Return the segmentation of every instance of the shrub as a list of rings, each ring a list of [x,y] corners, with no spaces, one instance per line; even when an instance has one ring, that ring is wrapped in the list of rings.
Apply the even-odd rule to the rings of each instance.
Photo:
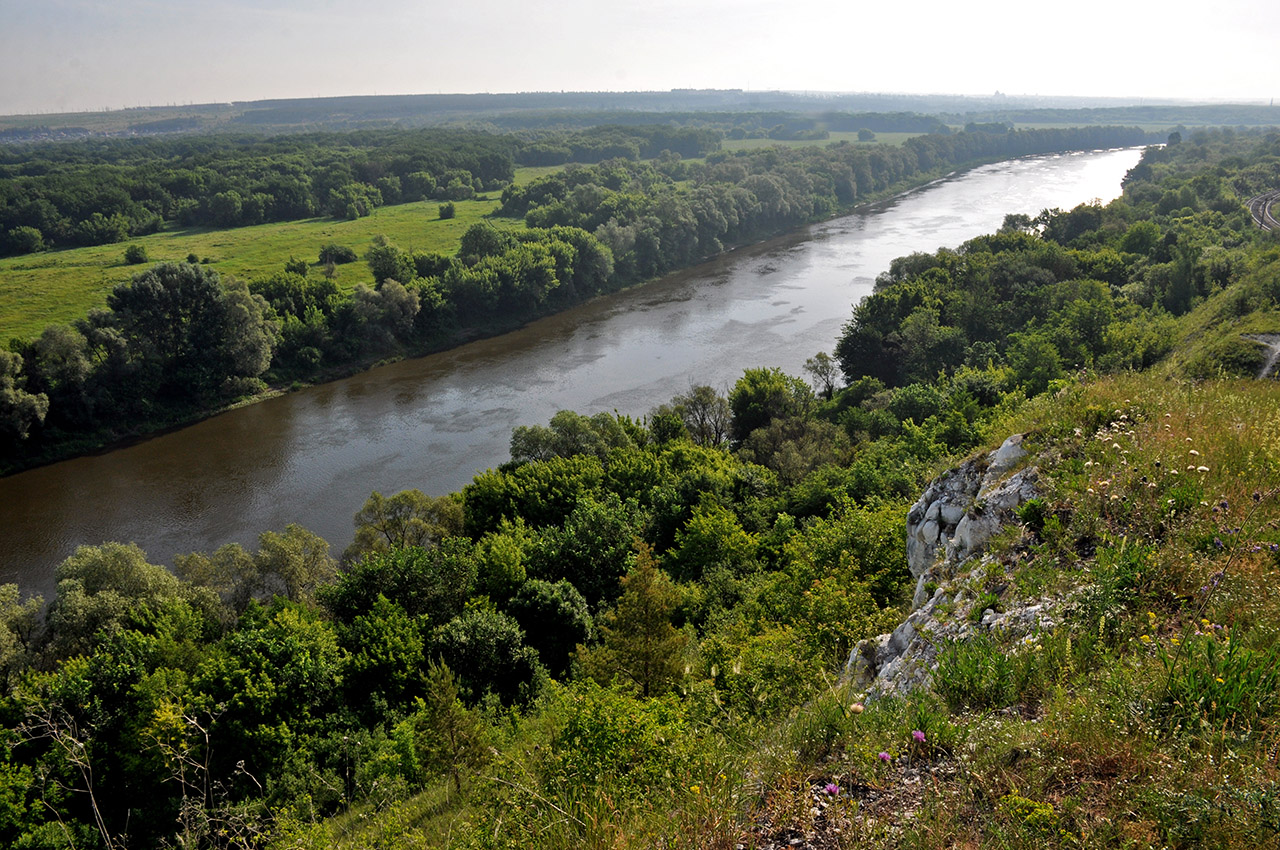
[[[145,246],[138,244],[132,244],[126,247],[124,254],[124,259],[127,264],[135,265],[148,262],[149,257]]]
[[[324,264],[332,263],[336,265],[350,263],[357,260],[357,253],[351,247],[330,243],[321,248],[319,254],[319,263]]]
[[[308,269],[308,265],[306,261],[292,256],[285,263],[284,268],[287,273],[306,276]]]
[[[1014,700],[1013,667],[1010,661],[989,636],[982,635],[963,642],[951,642],[943,647],[934,677],[934,689],[954,713],[966,709],[994,709],[1010,705]]]
[[[677,777],[691,766],[691,737],[685,710],[674,696],[642,700],[617,690],[605,689],[586,679],[565,693],[554,712],[561,720],[552,740],[550,769],[554,777],[565,783],[592,783],[608,777],[610,793],[622,795],[651,793],[655,788],[669,787]]]
[[[45,246],[42,233],[39,229],[29,226],[19,226],[10,230],[7,235],[8,250],[15,254],[24,254],[37,252],[43,250]]]
[[[1237,638],[1221,642],[1212,634],[1187,640],[1183,662],[1178,664],[1178,655],[1171,656],[1161,646],[1161,660],[1166,671],[1167,685],[1155,711],[1171,727],[1213,728],[1249,728],[1255,720],[1275,714],[1280,705],[1280,644],[1265,650],[1252,650],[1243,647]]]
[[[1017,508],[1015,512],[1020,522],[1030,531],[1040,537],[1044,529],[1046,520],[1049,515],[1049,505],[1043,498],[1032,498]]]
[[[456,210],[455,203],[450,202],[439,205],[439,219],[444,220],[455,218]]]

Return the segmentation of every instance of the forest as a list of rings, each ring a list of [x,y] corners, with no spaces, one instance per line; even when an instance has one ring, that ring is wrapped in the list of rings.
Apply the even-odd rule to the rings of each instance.
[[[44,173],[0,182],[8,198],[0,207],[7,235],[37,249],[47,237],[72,239],[106,221],[120,226],[111,239],[188,215],[229,227],[270,216],[310,216],[325,197],[333,216],[359,217],[383,202],[421,197],[459,198],[503,186],[498,218],[524,220],[525,228],[499,228],[485,220],[468,230],[456,255],[407,251],[383,238],[362,251],[371,276],[346,293],[325,272],[361,257],[356,245],[316,245],[316,261],[292,258],[274,275],[245,282],[222,279],[192,253],[185,262],[155,264],[115,287],[102,307],[70,325],[51,325],[35,339],[13,340],[0,358],[5,403],[0,404],[0,470],[15,470],[205,414],[272,386],[315,380],[389,357],[436,350],[470,334],[507,327],[705,259],[731,248],[816,221],[965,164],[1037,153],[1137,144],[1147,137],[1140,129],[1115,127],[1014,131],[1004,129],[914,136],[899,146],[845,143],[808,147],[714,151],[689,160],[671,146],[694,154],[719,143],[712,133],[664,127],[608,127],[540,138],[522,149],[511,138],[439,131],[363,133],[339,137],[286,136],[248,144],[232,139],[109,140],[39,148],[62,156],[3,167]],[[519,150],[578,155],[591,144],[601,163],[573,164],[524,185],[509,182]],[[155,197],[134,200],[143,187]],[[446,199],[439,215],[454,214]]]
[[[999,231],[952,249],[896,259],[835,340],[797,375],[749,368],[727,393],[694,386],[641,418],[567,411],[512,433],[510,461],[449,495],[373,493],[355,518],[355,542],[341,554],[301,526],[263,532],[255,549],[234,545],[178,558],[170,571],[129,543],[83,546],[60,566],[54,600],[21,599],[15,586],[0,587],[0,843],[14,847],[735,847],[825,836],[831,846],[935,846],[946,841],[1009,847],[1267,846],[1280,834],[1275,739],[1280,702],[1276,639],[1280,452],[1275,382],[1254,380],[1265,350],[1242,335],[1280,328],[1280,245],[1253,224],[1242,201],[1280,182],[1280,134],[1198,131],[1146,151],[1115,202],[1007,218]],[[163,397],[269,368],[298,323],[317,339],[362,315],[390,339],[413,333],[432,291],[439,310],[529,310],[563,290],[596,291],[681,264],[709,243],[809,219],[937,158],[977,156],[986,141],[959,133],[891,151],[831,148],[710,156],[705,164],[605,162],[504,191],[503,211],[532,225],[515,236],[480,224],[455,258],[413,256],[381,244],[368,260],[380,287],[358,290],[347,309],[302,274],[225,287],[196,265],[158,265],[113,292],[109,314],[58,335]],[[964,622],[1056,599],[1057,624],[1018,641],[995,630],[941,648],[933,691],[870,701],[841,678],[851,648],[900,624],[912,602],[903,531],[910,506],[930,478],[1019,432],[1040,458],[1047,492],[1024,507],[971,578],[981,604],[947,609]],[[147,304],[161,291],[199,318],[199,336],[176,335]],[[84,384],[51,382],[16,393],[85,405]],[[12,375],[55,375],[51,356],[5,354]]]

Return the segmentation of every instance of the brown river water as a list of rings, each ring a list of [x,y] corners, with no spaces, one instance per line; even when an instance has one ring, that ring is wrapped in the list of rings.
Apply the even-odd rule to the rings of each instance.
[[[953,246],[998,228],[1007,212],[1027,213],[1118,196],[1123,174],[1138,161],[1138,149],[1027,158],[985,166],[935,182],[884,204],[720,257],[702,265],[530,324],[514,332],[251,405],[126,448],[72,460],[0,479],[0,583],[17,582],[24,591],[53,596],[55,566],[78,546],[112,540],[137,542],[155,563],[171,564],[174,554],[211,550],[227,542],[255,543],[258,533],[296,522],[323,536],[340,552],[353,536],[352,517],[373,489],[388,494],[415,487],[435,496],[459,489],[477,473],[507,460],[510,434],[515,425],[544,423],[559,409],[641,415],[697,383],[727,388],[749,367],[776,366],[799,376],[804,360],[821,350],[830,352],[851,309],[895,256]]]

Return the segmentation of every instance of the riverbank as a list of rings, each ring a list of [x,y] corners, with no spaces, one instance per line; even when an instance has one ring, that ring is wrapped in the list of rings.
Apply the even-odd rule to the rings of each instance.
[[[524,315],[493,319],[483,324],[453,329],[416,345],[399,345],[393,350],[329,366],[310,378],[268,385],[262,391],[215,408],[154,410],[148,418],[132,422],[127,431],[114,427],[55,441],[45,451],[9,462],[0,462],[0,478],[77,457],[110,452],[187,427],[210,418],[296,390],[349,378],[380,366],[448,351],[477,340],[493,338],[527,326],[532,322],[590,302],[591,298],[577,302],[549,301],[545,308]],[[971,160],[958,168],[941,167],[900,180],[880,191],[839,208],[830,215],[812,218],[799,226],[779,229],[757,239],[728,245],[719,253],[703,256],[686,266],[643,281],[607,291],[592,298],[610,297],[622,291],[648,285],[676,271],[687,271],[709,262],[730,259],[740,252],[800,233],[813,225],[869,210],[944,179],[1004,160],[994,157]]]
[[[1082,200],[1113,197],[1138,152],[1122,151],[1019,160],[970,171],[846,218],[814,225],[806,232],[743,248],[699,266],[528,323],[510,332],[279,395],[124,447],[49,465],[0,479],[0,580],[49,594],[54,568],[79,545],[115,540],[138,542],[154,563],[170,563],[175,554],[213,550],[229,541],[252,545],[261,531],[299,523],[341,548],[352,538],[351,517],[374,489],[387,494],[412,487],[437,496],[463,488],[477,473],[506,461],[513,427],[545,422],[560,409],[640,416],[695,384],[728,387],[748,368],[773,365],[795,376],[818,350],[831,351],[854,302],[871,292],[875,278],[898,256],[962,243],[998,227],[1007,211],[1073,206]]]

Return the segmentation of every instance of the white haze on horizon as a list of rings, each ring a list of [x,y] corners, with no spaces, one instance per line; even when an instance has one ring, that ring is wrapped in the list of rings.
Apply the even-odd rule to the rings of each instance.
[[[1085,0],[1066,6],[1003,0],[860,4],[814,0],[710,0],[625,2],[474,0],[469,3],[402,0],[0,0],[0,115],[316,96],[469,92],[665,90],[675,88],[978,94],[1026,94],[1264,102],[1273,97],[1275,43],[1280,31],[1280,5],[1267,0],[1226,0],[1213,4],[1176,1],[1157,6]]]

